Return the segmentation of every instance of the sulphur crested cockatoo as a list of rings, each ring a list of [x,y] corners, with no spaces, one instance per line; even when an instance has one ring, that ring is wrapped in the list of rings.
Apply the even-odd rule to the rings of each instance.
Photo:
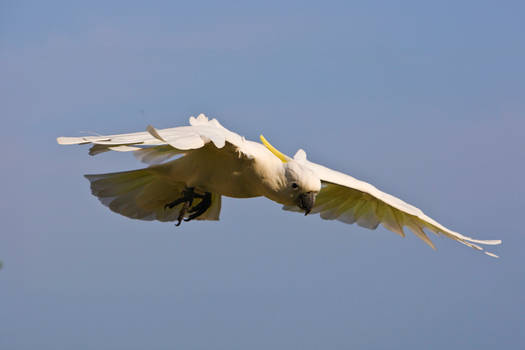
[[[250,141],[226,129],[215,119],[210,120],[202,114],[196,118],[190,117],[188,126],[160,129],[149,126],[146,132],[100,136],[76,137],[58,137],[58,144],[93,144],[88,153],[94,155],[111,150],[123,152],[132,151],[138,159],[151,165],[144,169],[104,174],[84,175],[90,182],[93,195],[113,211],[131,218],[145,220],[176,221],[179,226],[182,220],[218,220],[221,207],[221,196],[244,198],[264,196],[283,205],[285,210],[319,213],[323,219],[336,220],[373,229],[380,225],[404,237],[403,227],[407,227],[416,235],[433,248],[433,244],[427,236],[424,229],[443,235],[478,250],[484,250],[479,244],[492,245],[500,244],[501,240],[476,240],[448,229],[424,214],[421,210],[360,180],[307,160],[305,152],[300,149],[292,159],[278,151],[261,135],[261,143]],[[176,156],[180,157],[170,161],[166,160]]]

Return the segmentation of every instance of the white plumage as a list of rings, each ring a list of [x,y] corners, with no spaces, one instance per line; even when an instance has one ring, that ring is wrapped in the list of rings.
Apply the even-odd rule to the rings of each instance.
[[[209,120],[202,114],[195,118],[190,116],[190,126],[162,129],[148,127],[146,132],[101,136],[73,137],[57,137],[58,144],[92,144],[89,153],[93,155],[111,150],[123,152],[132,151],[138,159],[151,165],[144,169],[107,174],[87,175],[93,194],[112,210],[128,217],[137,219],[167,221],[199,219],[218,220],[221,206],[221,196],[240,198],[263,196],[282,204],[286,210],[320,213],[322,219],[335,220],[374,229],[381,223],[387,229],[404,236],[403,227],[407,227],[416,235],[433,248],[433,244],[427,236],[423,229],[443,235],[478,250],[484,250],[480,245],[499,245],[501,240],[476,240],[448,229],[424,214],[421,210],[360,180],[309,161],[304,150],[299,150],[293,159],[279,152],[261,136],[263,144],[247,140],[223,127],[216,119]],[[194,198],[197,204],[191,208]],[[486,251],[489,256],[497,256]],[[177,156],[175,160],[167,161]]]

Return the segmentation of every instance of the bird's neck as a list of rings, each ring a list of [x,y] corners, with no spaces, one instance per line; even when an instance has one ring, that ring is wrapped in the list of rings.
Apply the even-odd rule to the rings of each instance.
[[[273,154],[261,162],[256,162],[255,166],[256,168],[256,172],[259,176],[261,186],[261,190],[264,196],[272,200],[285,205],[289,200],[288,195],[284,193],[287,186],[287,180],[285,174],[285,165],[277,158]]]

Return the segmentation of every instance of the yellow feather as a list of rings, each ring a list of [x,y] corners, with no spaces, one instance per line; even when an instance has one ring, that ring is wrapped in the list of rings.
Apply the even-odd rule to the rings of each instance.
[[[261,140],[264,145],[276,156],[284,163],[288,162],[289,161],[289,157],[288,157],[279,151],[267,141],[263,135],[261,133],[260,138]]]

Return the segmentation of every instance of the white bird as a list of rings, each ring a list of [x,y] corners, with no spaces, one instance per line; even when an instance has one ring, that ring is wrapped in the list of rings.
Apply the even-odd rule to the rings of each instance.
[[[426,215],[419,209],[360,180],[307,160],[305,152],[301,149],[291,158],[278,151],[261,135],[261,143],[250,141],[226,129],[215,119],[210,120],[202,114],[196,118],[190,117],[189,126],[161,129],[148,126],[146,132],[100,136],[74,137],[58,137],[57,142],[64,145],[77,144],[93,144],[89,151],[90,156],[111,150],[123,152],[132,151],[139,160],[151,165],[144,169],[104,174],[84,175],[90,182],[93,195],[113,211],[130,218],[144,220],[177,221],[177,226],[184,220],[218,220],[221,207],[221,196],[244,198],[263,196],[284,205],[282,209],[307,213],[319,213],[323,219],[340,221],[372,229],[381,224],[386,228],[404,237],[403,227],[407,227],[417,236],[434,249],[434,245],[427,236],[424,229],[443,235],[478,250],[484,250],[480,245],[499,245],[501,240],[478,240],[462,235],[443,226]],[[494,253],[484,252],[491,256],[497,257]],[[166,160],[176,156],[180,157],[170,161]]]

